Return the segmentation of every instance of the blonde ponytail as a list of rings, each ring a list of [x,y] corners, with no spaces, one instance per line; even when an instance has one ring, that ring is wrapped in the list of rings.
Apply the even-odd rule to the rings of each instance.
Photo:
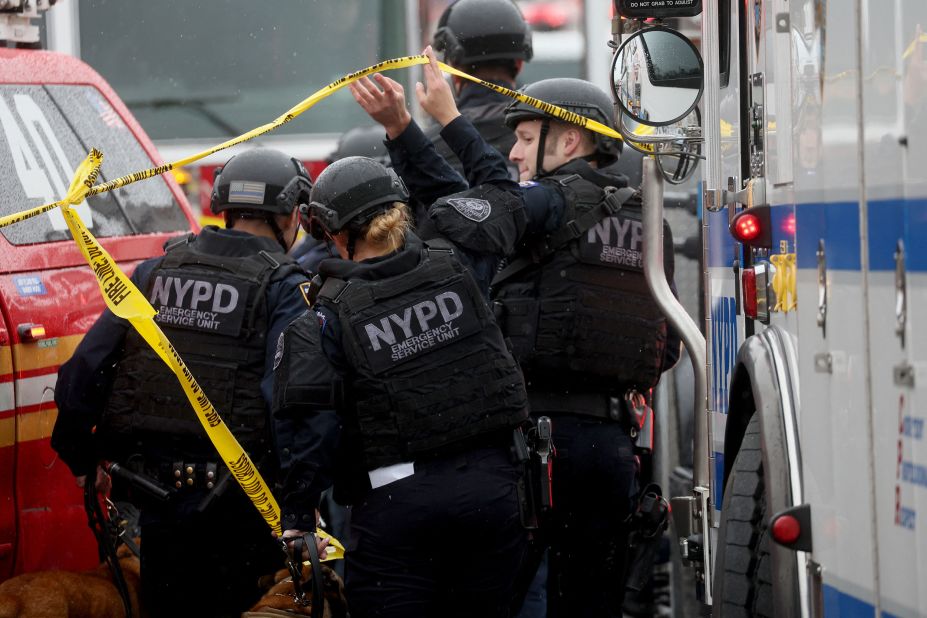
[[[396,201],[390,209],[371,220],[365,232],[362,237],[364,241],[383,254],[390,253],[399,249],[403,246],[407,232],[411,230],[411,222],[407,205]]]

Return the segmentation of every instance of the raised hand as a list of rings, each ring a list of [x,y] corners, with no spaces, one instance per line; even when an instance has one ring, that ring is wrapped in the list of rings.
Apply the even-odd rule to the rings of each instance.
[[[443,76],[431,46],[427,46],[423,52],[430,60],[423,68],[425,83],[416,82],[416,93],[422,108],[442,126],[445,126],[460,115],[453,93],[448,83]]]
[[[375,121],[383,126],[389,138],[393,139],[399,136],[411,122],[411,116],[407,108],[403,86],[395,81],[378,73],[373,75],[373,81],[365,77],[349,84],[349,88],[356,101],[368,114]]]

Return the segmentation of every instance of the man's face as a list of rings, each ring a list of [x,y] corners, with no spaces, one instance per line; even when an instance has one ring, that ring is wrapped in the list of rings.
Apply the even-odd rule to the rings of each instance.
[[[520,182],[530,180],[537,176],[537,156],[542,120],[535,119],[520,121],[515,130],[516,142],[510,151],[509,159],[518,166]],[[545,141],[545,150],[542,163],[543,169],[547,171],[555,170],[577,156],[578,132],[569,132],[561,131],[553,123]]]
[[[537,173],[536,166],[541,124],[541,120],[523,120],[516,126],[515,133],[516,141],[509,154],[509,159],[518,166],[519,180],[524,181],[533,179]]]

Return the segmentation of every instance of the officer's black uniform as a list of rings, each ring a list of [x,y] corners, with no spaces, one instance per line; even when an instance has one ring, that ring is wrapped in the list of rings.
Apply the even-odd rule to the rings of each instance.
[[[480,256],[447,241],[423,241],[409,232],[401,250],[359,262],[338,259],[324,260],[319,267],[322,283],[314,313],[305,314],[287,329],[281,341],[275,386],[274,416],[291,424],[296,452],[283,464],[287,474],[283,496],[284,528],[306,528],[321,491],[335,473],[335,498],[353,506],[346,560],[346,589],[351,616],[507,616],[525,543],[516,489],[517,473],[511,454],[513,429],[527,418],[525,386],[477,283],[481,272],[463,265],[480,261]],[[348,187],[325,195],[327,180],[363,184],[365,176],[351,169],[358,162],[346,159],[325,170],[313,191],[312,209],[350,193],[358,203],[367,199]],[[508,182],[503,165],[494,168],[494,179]],[[414,125],[411,132],[435,151]]]
[[[99,459],[114,460],[176,491],[163,503],[132,489],[131,498],[141,506],[143,602],[150,616],[238,615],[260,597],[257,579],[281,567],[284,555],[258,511],[228,474],[186,398],[176,378],[127,322],[106,310],[85,336],[71,359],[60,368],[56,393],[59,414],[51,442],[75,475],[93,475]],[[155,318],[227,424],[270,484],[277,475],[276,443],[267,415],[275,341],[288,323],[308,308],[301,290],[308,280],[275,240],[211,226],[168,244],[165,256],[141,262],[131,278],[159,312]],[[297,172],[292,162],[279,152],[284,159],[292,177]]]
[[[593,169],[586,161],[576,159],[532,182],[522,183],[528,223],[521,247],[492,283],[498,320],[525,372],[532,414],[552,416],[555,446],[553,516],[546,526],[552,548],[548,596],[550,616],[619,616],[623,590],[627,529],[621,524],[630,512],[636,491],[634,455],[623,398],[632,387],[644,392],[655,384],[661,372],[677,361],[680,345],[651,298],[642,273],[640,203],[637,198],[626,199],[620,210],[601,211],[606,187],[625,188],[627,179]],[[569,98],[557,100],[558,88],[546,93],[543,81],[526,89],[529,95],[570,109],[570,102],[583,101],[584,82],[577,80],[545,80],[551,82],[565,81]],[[469,144],[470,157],[490,157],[492,149],[473,146],[473,128],[463,123],[445,128],[445,133],[469,132],[471,138],[455,137],[453,142]],[[591,92],[590,106],[573,110],[610,125],[608,111],[595,116],[591,108],[611,109],[607,94]],[[425,165],[412,168],[393,158],[411,186],[434,183]],[[672,240],[668,228],[664,228],[667,278],[672,281]],[[614,144],[601,143],[600,152],[616,154]],[[541,116],[541,112],[530,107],[524,117]],[[598,163],[606,165],[615,159],[604,155]]]
[[[623,398],[631,388],[644,394],[678,358],[679,341],[673,337],[647,289],[642,273],[640,207],[632,198],[616,215],[606,218],[541,261],[507,277],[504,269],[493,288],[500,324],[510,338],[528,381],[532,415],[552,417],[556,455],[553,468],[553,509],[546,527],[551,550],[549,559],[548,616],[620,616],[628,530],[623,524],[632,507],[636,489],[634,453],[628,433],[630,419]],[[601,202],[604,187],[620,185],[623,178],[601,174],[582,161],[573,160],[525,191],[529,212],[536,211],[538,203],[563,204],[562,214],[547,222],[544,231],[528,238],[529,247],[536,248],[561,231],[588,207]],[[672,240],[667,227],[664,231],[667,276],[672,279]]]
[[[524,119],[542,120],[536,168],[540,177],[524,190],[530,218],[545,203],[551,208],[541,230],[535,226],[508,267],[494,281],[493,291],[504,332],[513,338],[516,354],[525,372],[533,414],[552,416],[556,457],[553,474],[553,508],[545,529],[549,545],[548,616],[620,616],[624,590],[628,530],[624,523],[633,508],[637,491],[633,446],[629,437],[631,414],[623,399],[635,393],[646,393],[678,358],[680,345],[650,293],[643,274],[641,204],[628,190],[616,204],[627,179],[594,169],[585,160],[575,159],[548,173],[542,167],[543,138],[550,118],[529,106],[516,102],[509,108],[506,121],[513,129]],[[525,89],[526,94],[611,125],[611,99],[586,81],[560,78],[541,81]],[[595,161],[601,169],[613,163],[621,149],[616,141],[594,133]],[[673,245],[669,228],[664,224],[664,267],[670,284],[673,276]]]

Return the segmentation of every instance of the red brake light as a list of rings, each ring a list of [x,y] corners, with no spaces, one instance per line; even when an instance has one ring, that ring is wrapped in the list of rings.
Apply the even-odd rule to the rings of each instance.
[[[741,271],[742,285],[743,310],[745,316],[753,319],[757,319],[757,294],[756,273],[753,268],[746,268]]]
[[[730,223],[730,231],[735,240],[747,246],[771,248],[771,219],[769,206],[755,206],[737,214]]]
[[[733,232],[736,239],[740,242],[748,242],[758,237],[761,232],[762,225],[759,218],[749,213],[747,213],[735,222]]]
[[[778,542],[785,545],[789,545],[798,540],[801,535],[801,526],[797,518],[793,515],[785,514],[776,518],[772,524],[771,531],[773,538]]]

